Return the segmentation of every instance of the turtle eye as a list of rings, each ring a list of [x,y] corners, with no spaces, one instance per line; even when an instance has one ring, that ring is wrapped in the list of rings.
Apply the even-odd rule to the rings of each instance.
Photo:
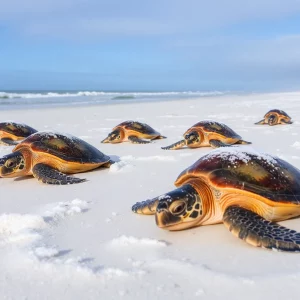
[[[7,168],[12,168],[16,166],[16,165],[15,161],[11,160],[8,160],[5,165]]]
[[[176,215],[180,214],[184,211],[186,206],[185,203],[181,203],[177,205],[172,208],[172,213]]]

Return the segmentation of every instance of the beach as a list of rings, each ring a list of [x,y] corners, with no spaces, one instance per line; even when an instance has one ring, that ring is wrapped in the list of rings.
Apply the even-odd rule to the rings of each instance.
[[[88,180],[83,183],[65,186],[54,186],[42,184],[32,177],[0,179],[1,198],[0,213],[0,299],[202,299],[298,299],[300,258],[299,254],[282,253],[253,247],[233,236],[223,224],[201,227],[175,232],[160,229],[156,226],[154,216],[143,216],[132,213],[131,206],[136,202],[149,199],[174,189],[174,182],[180,173],[204,155],[212,151],[210,147],[169,151],[160,149],[183,138],[183,133],[194,124],[202,120],[215,120],[226,124],[240,135],[244,140],[253,142],[248,146],[238,146],[244,149],[253,149],[275,155],[300,169],[300,92],[230,95],[214,95],[181,99],[157,101],[123,101],[112,103],[67,106],[19,107],[10,106],[0,112],[0,121],[11,120],[27,124],[41,131],[50,130],[72,134],[92,144],[116,162],[109,169],[103,168],[75,175]],[[127,143],[117,144],[100,144],[113,127],[126,120],[136,120],[150,125],[167,138],[144,145]],[[262,119],[265,113],[273,108],[285,110],[295,122],[291,125],[259,126],[253,124]],[[284,226],[300,231],[300,218],[279,222]],[[1,146],[0,156],[11,153],[13,147]]]

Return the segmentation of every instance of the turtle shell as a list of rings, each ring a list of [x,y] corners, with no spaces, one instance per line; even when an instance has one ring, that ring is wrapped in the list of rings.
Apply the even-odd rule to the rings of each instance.
[[[264,117],[265,117],[273,113],[281,115],[286,117],[291,118],[287,113],[281,110],[275,109],[273,109],[266,113]]]
[[[0,131],[3,131],[15,136],[24,138],[29,136],[32,134],[37,132],[37,130],[36,130],[31,127],[27,125],[13,122],[1,122],[0,125]]]
[[[104,163],[109,161],[110,157],[104,154],[95,147],[80,139],[71,135],[67,134],[52,132],[37,132],[24,140],[18,145],[14,148],[13,152],[17,151],[25,147],[31,149],[32,152],[37,153],[35,152],[43,153],[54,156],[69,162],[90,163]]]
[[[226,125],[222,123],[214,121],[201,121],[192,126],[189,130],[184,133],[184,136],[190,132],[190,131],[197,130],[202,130],[206,133],[215,133],[223,136],[226,137],[240,140],[242,138],[238,134]]]
[[[248,151],[242,151],[238,149],[230,149],[223,150],[217,149],[199,159],[199,160],[180,174],[175,183],[176,186],[180,186],[190,179],[202,177],[210,185],[220,190],[225,189],[235,189],[241,191],[247,191],[261,196],[275,202],[293,203],[300,204],[300,170],[294,167],[282,159],[265,154]]]
[[[139,133],[150,135],[160,135],[160,133],[155,130],[150,126],[144,123],[139,122],[135,121],[125,121],[116,126],[113,130],[114,130],[121,127],[122,128],[125,130],[138,132]]]

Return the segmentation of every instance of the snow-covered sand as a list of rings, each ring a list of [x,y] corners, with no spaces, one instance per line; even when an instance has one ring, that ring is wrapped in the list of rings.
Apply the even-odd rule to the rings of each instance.
[[[205,299],[299,299],[300,254],[279,253],[252,247],[234,237],[223,225],[205,226],[178,232],[168,232],[157,227],[153,216],[142,216],[131,213],[132,204],[164,193],[174,188],[174,181],[180,172],[212,149],[208,148],[165,151],[159,148],[179,140],[186,129],[200,120],[211,119],[226,123],[246,140],[253,142],[254,149],[276,155],[300,168],[300,92],[241,96],[227,96],[148,103],[126,103],[122,104],[64,108],[41,108],[0,111],[0,120],[13,120],[25,123],[40,130],[51,129],[70,133],[86,140],[117,161],[110,169],[102,169],[76,175],[89,180],[84,183],[67,186],[53,186],[41,184],[35,178],[9,179],[0,179],[0,299]],[[116,124],[129,119],[144,121],[169,138],[146,145],[138,145],[127,143],[113,145],[99,143]],[[259,126],[252,124],[260,120],[267,111],[273,108],[284,109],[292,118],[295,124],[283,126]],[[300,218],[282,222],[286,226],[300,231]],[[9,153],[12,147],[0,146],[0,156]]]

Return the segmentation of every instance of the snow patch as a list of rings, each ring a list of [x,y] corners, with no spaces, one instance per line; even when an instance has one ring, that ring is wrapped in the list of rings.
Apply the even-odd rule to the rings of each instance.
[[[201,159],[205,158],[209,160],[214,158],[217,156],[224,160],[228,161],[233,164],[237,161],[242,161],[247,164],[251,159],[251,155],[257,156],[258,159],[262,159],[265,160],[270,163],[275,164],[276,164],[276,162],[275,157],[274,157],[269,154],[258,152],[253,149],[253,148],[245,146],[239,147],[241,146],[232,146],[225,149],[223,148],[216,149],[212,151],[208,154],[201,158]]]
[[[129,162],[124,161],[120,161],[115,163],[110,166],[109,172],[115,173],[122,172],[128,172],[132,171],[133,167],[133,165],[128,163]]]
[[[34,249],[33,252],[38,258],[50,258],[55,256],[59,254],[59,250],[53,247],[38,247]]]
[[[49,217],[54,219],[63,218],[67,216],[70,216],[81,213],[87,210],[88,208],[88,202],[83,200],[77,199],[73,199],[75,200],[69,201],[56,203],[53,207],[46,211],[44,214],[45,217]]]
[[[196,297],[200,297],[204,295],[205,293],[203,289],[199,289],[195,294]]]
[[[4,214],[0,216],[0,243],[19,242],[30,242],[37,239],[42,238],[38,231],[46,227],[46,224],[44,220],[41,216],[32,215],[10,214]]]
[[[297,149],[300,149],[300,142],[298,141],[295,142],[290,146],[295,148]]]
[[[131,236],[127,236],[123,235],[119,237],[112,240],[111,239],[110,245],[119,247],[120,246],[145,246],[150,247],[148,246],[157,247],[164,247],[168,246],[168,243],[164,241],[154,239],[146,238],[138,238]]]

